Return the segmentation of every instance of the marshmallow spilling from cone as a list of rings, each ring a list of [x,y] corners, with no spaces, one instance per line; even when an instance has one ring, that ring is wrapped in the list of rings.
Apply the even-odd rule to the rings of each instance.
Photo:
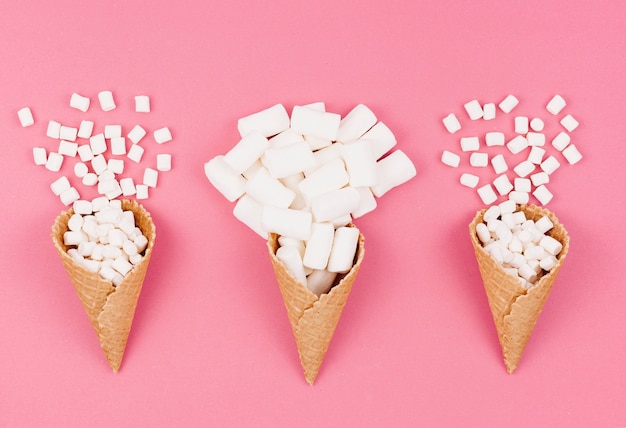
[[[295,278],[319,296],[331,288],[337,274],[348,272],[352,266],[359,238],[359,230],[355,227],[348,227],[354,219],[369,213],[377,207],[377,200],[392,189],[408,181],[416,175],[415,165],[402,150],[389,151],[397,144],[394,133],[364,104],[357,105],[345,116],[326,111],[325,104],[319,102],[294,107],[290,117],[282,104],[278,104],[238,120],[239,142],[225,154],[216,156],[204,164],[204,171],[209,181],[228,201],[235,202],[234,216],[266,240],[271,232],[280,235],[277,256]]]

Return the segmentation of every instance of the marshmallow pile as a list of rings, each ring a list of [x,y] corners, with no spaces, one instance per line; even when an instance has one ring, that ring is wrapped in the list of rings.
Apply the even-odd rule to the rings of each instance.
[[[554,226],[549,217],[544,216],[535,222],[531,219],[527,219],[525,215],[511,199],[487,209],[483,217],[483,222],[476,225],[476,233],[486,252],[509,274],[517,278],[522,286],[528,289],[537,283],[539,279],[556,266],[558,262],[557,258],[563,247],[559,241],[547,234]]]
[[[481,179],[477,173],[468,172],[460,175],[460,184],[475,189],[484,204],[489,206],[501,198],[506,198],[518,204],[528,204],[531,194],[541,205],[547,205],[554,196],[547,186],[553,173],[560,167],[563,160],[572,165],[578,163],[582,158],[580,151],[571,141],[570,135],[580,124],[570,113],[561,117],[559,121],[562,130],[551,139],[551,146],[558,153],[550,154],[546,142],[547,137],[544,131],[545,121],[539,117],[517,116],[513,118],[514,135],[507,135],[503,132],[490,130],[484,134],[484,148],[481,149],[481,138],[475,135],[460,137],[460,149],[463,155],[469,154],[469,166],[476,168],[486,168],[490,163],[497,178],[479,187]],[[470,120],[475,121],[479,120],[490,121],[496,118],[496,103],[480,104],[479,100],[472,100],[463,105]],[[546,110],[554,116],[558,116],[567,104],[561,95],[555,95],[546,106]],[[461,155],[456,151],[444,150],[441,157],[442,163],[453,168],[460,167]],[[453,134],[461,130],[461,124],[455,113],[451,113],[443,119],[443,123],[448,132]],[[508,95],[498,106],[503,113],[508,114],[520,103],[514,95]],[[506,159],[503,154],[496,154],[489,158],[489,154],[483,150],[498,146],[506,147],[510,153]],[[512,176],[507,173],[510,162],[515,162]],[[524,156],[521,160],[512,158],[516,155]]]
[[[204,164],[204,171],[211,184],[230,202],[236,202],[233,212],[235,217],[266,240],[271,232],[279,235],[277,255],[293,276],[319,296],[331,288],[337,274],[351,270],[360,232],[350,222],[376,209],[378,198],[416,175],[415,166],[401,149],[388,153],[397,143],[392,131],[365,105],[359,104],[344,117],[326,110],[323,102],[294,107],[290,117],[283,105],[278,104],[238,120],[239,142],[224,155],[218,155]]]
[[[78,180],[85,188],[96,188],[99,195],[111,200],[120,196],[147,199],[149,195],[149,189],[157,187],[158,172],[171,170],[171,155],[167,153],[156,154],[156,166],[144,168],[142,182],[135,183],[134,177],[123,177],[126,158],[136,163],[141,163],[145,149],[139,144],[149,132],[137,123],[125,134],[121,124],[106,124],[96,133],[94,121],[83,119],[78,126],[74,124],[63,124],[55,120],[50,120],[47,125],[46,135],[59,143],[56,148],[48,150],[44,147],[33,147],[33,157],[36,165],[41,165],[53,172],[59,172],[66,161],[73,160],[73,176],[63,175],[52,183],[51,189],[64,205],[68,206],[81,198],[79,191],[70,181]],[[107,112],[117,108],[115,100],[111,91],[102,91],[97,94],[101,110]],[[70,98],[69,106],[82,112],[87,112],[91,104],[90,99],[74,92]],[[172,140],[172,135],[168,127],[162,127],[152,132],[153,140],[159,145]],[[145,95],[134,96],[136,113],[150,113],[150,98]],[[18,110],[18,118],[22,127],[31,126],[35,123],[32,112],[28,106]],[[127,148],[127,139],[131,144]]]
[[[85,268],[98,274],[105,280],[112,282],[114,286],[119,286],[125,277],[143,258],[143,253],[147,247],[148,240],[136,225],[133,212],[122,210],[121,200],[110,200],[103,196],[90,201],[78,200],[73,203],[74,214],[70,218],[68,222],[68,229],[63,236],[64,245],[68,248],[67,252],[74,261]]]

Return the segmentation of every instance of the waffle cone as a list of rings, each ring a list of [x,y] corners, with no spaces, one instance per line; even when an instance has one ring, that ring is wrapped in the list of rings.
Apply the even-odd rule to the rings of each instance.
[[[539,316],[565,259],[569,249],[569,237],[566,230],[553,213],[545,209],[532,205],[523,205],[519,208],[524,211],[528,219],[539,220],[542,216],[547,215],[555,226],[547,233],[562,243],[563,247],[557,258],[558,264],[529,289],[523,288],[516,278],[506,273],[503,269],[484,249],[476,234],[476,225],[483,221],[483,216],[486,210],[479,211],[469,226],[471,239],[491,311],[502,350],[507,371],[511,374],[516,369]]]
[[[68,220],[74,213],[73,209],[62,212],[56,219],[52,229],[51,236],[55,247],[96,333],[107,360],[114,372],[119,371],[134,316],[135,310],[149,263],[156,236],[156,229],[150,214],[137,201],[122,200],[122,209],[133,211],[136,224],[148,239],[148,243],[143,260],[131,270],[120,285],[116,287],[110,282],[103,279],[96,273],[88,270],[77,263],[69,255],[63,241],[63,234],[68,228]]]
[[[331,340],[361,265],[365,251],[363,234],[359,235],[358,247],[353,266],[349,272],[339,277],[339,282],[334,285],[328,293],[322,294],[319,298],[303,284],[298,282],[288,271],[284,265],[275,255],[278,248],[278,235],[270,234],[267,244],[271,261],[296,342],[305,377],[308,383],[312,385],[317,376],[329,346]]]

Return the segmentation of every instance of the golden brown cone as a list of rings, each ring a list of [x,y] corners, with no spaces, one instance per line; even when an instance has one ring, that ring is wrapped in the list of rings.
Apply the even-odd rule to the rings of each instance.
[[[542,216],[547,215],[555,226],[547,233],[562,243],[563,247],[557,258],[559,263],[528,290],[523,287],[516,278],[506,273],[500,265],[485,251],[476,234],[476,225],[483,221],[484,209],[478,212],[469,227],[470,235],[494,322],[497,330],[507,370],[510,374],[516,369],[539,316],[565,259],[569,249],[569,237],[566,230],[554,214],[547,210],[533,205],[524,205],[517,207],[524,211],[528,219],[539,220]]]
[[[328,293],[322,294],[319,298],[314,294],[303,284],[298,282],[287,270],[284,265],[275,255],[278,248],[278,235],[270,234],[267,244],[270,257],[292,328],[304,373],[307,382],[312,385],[316,378],[329,346],[331,340],[361,265],[365,251],[363,234],[359,235],[358,247],[353,267]]]
[[[90,271],[76,263],[67,252],[67,248],[64,244],[63,235],[68,228],[67,224],[74,211],[71,209],[63,212],[56,218],[51,234],[54,245],[58,253],[96,333],[107,360],[115,373],[119,370],[125,350],[137,303],[150,260],[156,237],[156,229],[150,214],[137,201],[122,200],[122,209],[133,211],[136,224],[149,241],[143,260],[131,270],[119,286],[114,287],[112,283],[101,278],[97,273]]]

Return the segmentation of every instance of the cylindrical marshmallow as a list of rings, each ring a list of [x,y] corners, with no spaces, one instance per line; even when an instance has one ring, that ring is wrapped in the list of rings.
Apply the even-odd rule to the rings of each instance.
[[[568,114],[560,121],[561,125],[568,131],[571,132],[579,126],[579,122],[570,114]]]
[[[376,158],[371,148],[370,140],[359,140],[352,143],[344,144],[341,151],[349,177],[349,182],[352,187],[368,187],[376,185],[378,181]]]
[[[320,195],[313,199],[311,208],[313,216],[316,222],[326,222],[350,213],[359,207],[360,198],[360,194],[358,190],[352,187],[344,187],[344,188],[336,190]]]
[[[377,162],[377,172],[379,181],[377,185],[371,187],[373,194],[377,197],[381,197],[390,190],[406,182],[416,176],[416,169],[413,163],[405,153],[401,150],[397,150]]]
[[[486,120],[491,120],[495,119],[496,115],[496,108],[495,103],[485,103],[483,106],[483,119]]]
[[[291,119],[291,128],[303,135],[311,135],[333,141],[336,141],[341,118],[339,114],[334,113],[317,111],[306,107],[296,106],[293,109]]]
[[[493,180],[493,185],[496,189],[500,195],[504,195],[508,194],[512,189],[513,191],[513,185],[510,181],[507,175],[502,175]]]
[[[528,141],[524,136],[520,135],[518,135],[509,141],[506,145],[510,152],[514,154],[517,154],[524,150],[524,149],[528,147]]]
[[[546,205],[552,200],[553,196],[553,195],[545,185],[539,185],[533,192],[533,194],[542,205]]]
[[[498,154],[491,158],[491,163],[496,174],[501,174],[508,170],[508,166],[504,157],[502,154]]]
[[[277,249],[276,253],[276,257],[283,263],[290,274],[301,284],[306,285],[306,277],[304,269],[300,255],[298,251],[295,247],[289,246],[282,246]]]
[[[154,139],[157,144],[162,144],[168,142],[172,140],[172,136],[171,132],[168,127],[163,127],[154,131],[153,134]]]
[[[518,105],[519,102],[517,98],[513,95],[508,95],[503,101],[499,103],[499,108],[505,113],[509,113],[512,111],[514,107]]]
[[[534,145],[531,149],[529,154],[527,160],[534,164],[538,165],[542,163],[543,157],[545,155],[546,151],[540,147]]]
[[[139,143],[143,137],[147,134],[147,132],[144,128],[139,125],[135,125],[131,130],[127,135],[127,136],[132,143],[135,144]]]
[[[325,270],[313,270],[307,277],[307,288],[314,294],[319,297],[322,294],[329,292],[333,285],[337,274],[336,272],[330,272],[324,269]]]
[[[284,147],[272,148],[267,149],[262,160],[272,176],[276,178],[283,178],[311,168],[315,165],[315,159],[308,143],[304,142],[297,142]]]
[[[151,111],[150,104],[150,100],[149,96],[143,95],[139,95],[134,97],[135,99],[135,111],[137,112],[148,113]]]
[[[487,166],[489,162],[487,153],[486,153],[475,152],[471,154],[470,159],[470,165],[474,167],[485,167]]]
[[[483,244],[488,243],[491,239],[491,235],[486,225],[486,224],[481,222],[476,225],[476,232],[478,237]]]
[[[90,104],[90,99],[87,97],[82,96],[76,93],[71,94],[70,103],[70,107],[77,109],[85,113],[88,109]]]
[[[561,96],[557,94],[550,100],[546,106],[546,108],[551,114],[556,115],[566,106],[566,102],[565,101]]]
[[[98,97],[100,105],[103,111],[110,111],[116,108],[112,92],[107,90],[108,91],[102,91],[98,93]]]
[[[528,132],[526,136],[527,141],[529,146],[544,146],[545,144],[546,139],[545,138],[545,134],[538,132]]]
[[[478,185],[479,181],[479,177],[473,174],[465,173],[463,173],[460,178],[460,183],[465,186],[467,187],[474,188]]]
[[[204,172],[210,182],[228,201],[233,202],[245,193],[246,179],[242,176],[234,171],[224,160],[224,156],[218,155],[204,164]],[[140,146],[132,146],[136,147]]]
[[[339,157],[327,162],[311,173],[303,180],[298,185],[300,191],[306,203],[310,205],[314,198],[322,194],[330,191],[339,189],[348,183],[349,177],[345,169],[344,163]]]
[[[276,207],[287,208],[291,205],[295,197],[295,193],[282,184],[278,179],[271,176],[266,168],[261,168],[245,183],[245,192],[250,196],[263,205],[271,205]]]
[[[290,120],[286,110],[282,104],[276,104],[276,105],[244,117],[239,119],[237,126],[241,137],[243,137],[251,132],[256,131],[267,137],[275,135],[289,128],[290,124]]]
[[[505,137],[504,133],[500,132],[487,132],[485,135],[485,142],[487,146],[504,146],[505,142]]]
[[[50,152],[48,156],[48,158],[45,165],[45,168],[49,170],[54,172],[58,172],[60,169],[62,165],[64,158],[62,155],[55,152]]]
[[[377,202],[370,188],[366,187],[358,187],[357,189],[359,192],[360,197],[359,201],[359,205],[357,209],[353,210],[350,214],[352,218],[358,218],[374,210],[377,206]]]
[[[34,119],[31,111],[29,107],[25,107],[17,111],[18,117],[18,118],[22,127],[26,127],[30,126],[34,124]]]
[[[473,137],[462,137],[460,140],[460,145],[463,152],[471,151],[475,151],[479,149],[480,144],[479,143],[479,138],[475,136],[471,136]]]
[[[538,118],[534,118],[530,120],[530,127],[533,131],[540,132],[544,129],[544,123],[542,119]]]
[[[354,263],[354,259],[358,245],[359,231],[356,227],[341,227],[336,229],[330,256],[327,269],[331,272],[344,273],[348,272],[352,267]]]
[[[489,205],[493,203],[497,200],[497,196],[492,187],[491,184],[486,184],[476,189],[479,196],[485,205]]]
[[[362,104],[358,104],[341,120],[337,134],[336,140],[345,143],[353,142],[358,139],[377,123],[377,119],[374,113],[366,106]]]
[[[315,221],[312,225],[310,239],[307,241],[303,261],[304,266],[314,269],[325,269],[327,265],[333,243],[334,234],[335,230],[333,224],[326,222],[320,223]]]
[[[360,138],[371,142],[371,148],[377,160],[387,153],[398,143],[392,131],[382,122],[378,122]]]
[[[280,208],[267,205],[263,207],[262,216],[262,228],[267,232],[302,240],[308,240],[310,237],[312,221],[312,214],[309,212],[284,208]]]
[[[87,139],[91,137],[94,125],[93,121],[86,120],[82,120],[79,126],[78,130],[77,137]]]
[[[538,244],[542,247],[549,253],[554,256],[558,256],[564,246],[556,239],[548,235],[545,235]]]
[[[454,113],[451,113],[442,120],[445,127],[448,131],[448,132],[452,134],[460,130],[461,129],[461,125],[458,119]]]
[[[529,194],[525,192],[521,192],[513,190],[508,195],[510,200],[514,201],[517,204],[528,204],[529,200]]]
[[[70,187],[70,188],[66,190],[62,193],[59,195],[62,203],[67,206],[72,204],[77,200],[81,197],[80,196],[78,192],[74,187]]]
[[[529,121],[528,117],[524,116],[518,116],[514,118],[514,129],[515,133],[524,135],[528,133],[529,127]]]
[[[579,151],[574,144],[571,144],[562,151],[563,155],[570,165],[576,164],[577,163],[582,159],[582,155]]]
[[[262,218],[263,206],[249,195],[245,194],[240,198],[238,199],[233,210],[233,213],[235,217],[264,239],[268,239],[268,233],[263,229],[261,220]]]
[[[526,160],[521,162],[515,167],[514,166],[514,171],[518,176],[523,178],[527,176],[535,169],[535,165],[530,161]]]
[[[560,164],[557,159],[554,156],[550,156],[544,160],[540,165],[541,169],[548,174],[552,174],[554,171],[560,167]]]
[[[464,104],[464,107],[467,113],[471,120],[476,120],[482,118],[484,114],[482,107],[478,101],[479,100],[472,100]]]
[[[269,146],[269,143],[266,137],[257,132],[254,131],[241,138],[239,142],[224,155],[225,162],[229,164],[234,171],[240,174],[247,170],[256,160],[260,158]]]
[[[565,132],[560,132],[552,141],[552,146],[556,149],[560,151],[562,151],[567,147],[571,140],[570,135]]]
[[[444,164],[455,168],[459,166],[460,160],[460,156],[452,152],[445,150],[444,150],[442,154],[441,160]]]

